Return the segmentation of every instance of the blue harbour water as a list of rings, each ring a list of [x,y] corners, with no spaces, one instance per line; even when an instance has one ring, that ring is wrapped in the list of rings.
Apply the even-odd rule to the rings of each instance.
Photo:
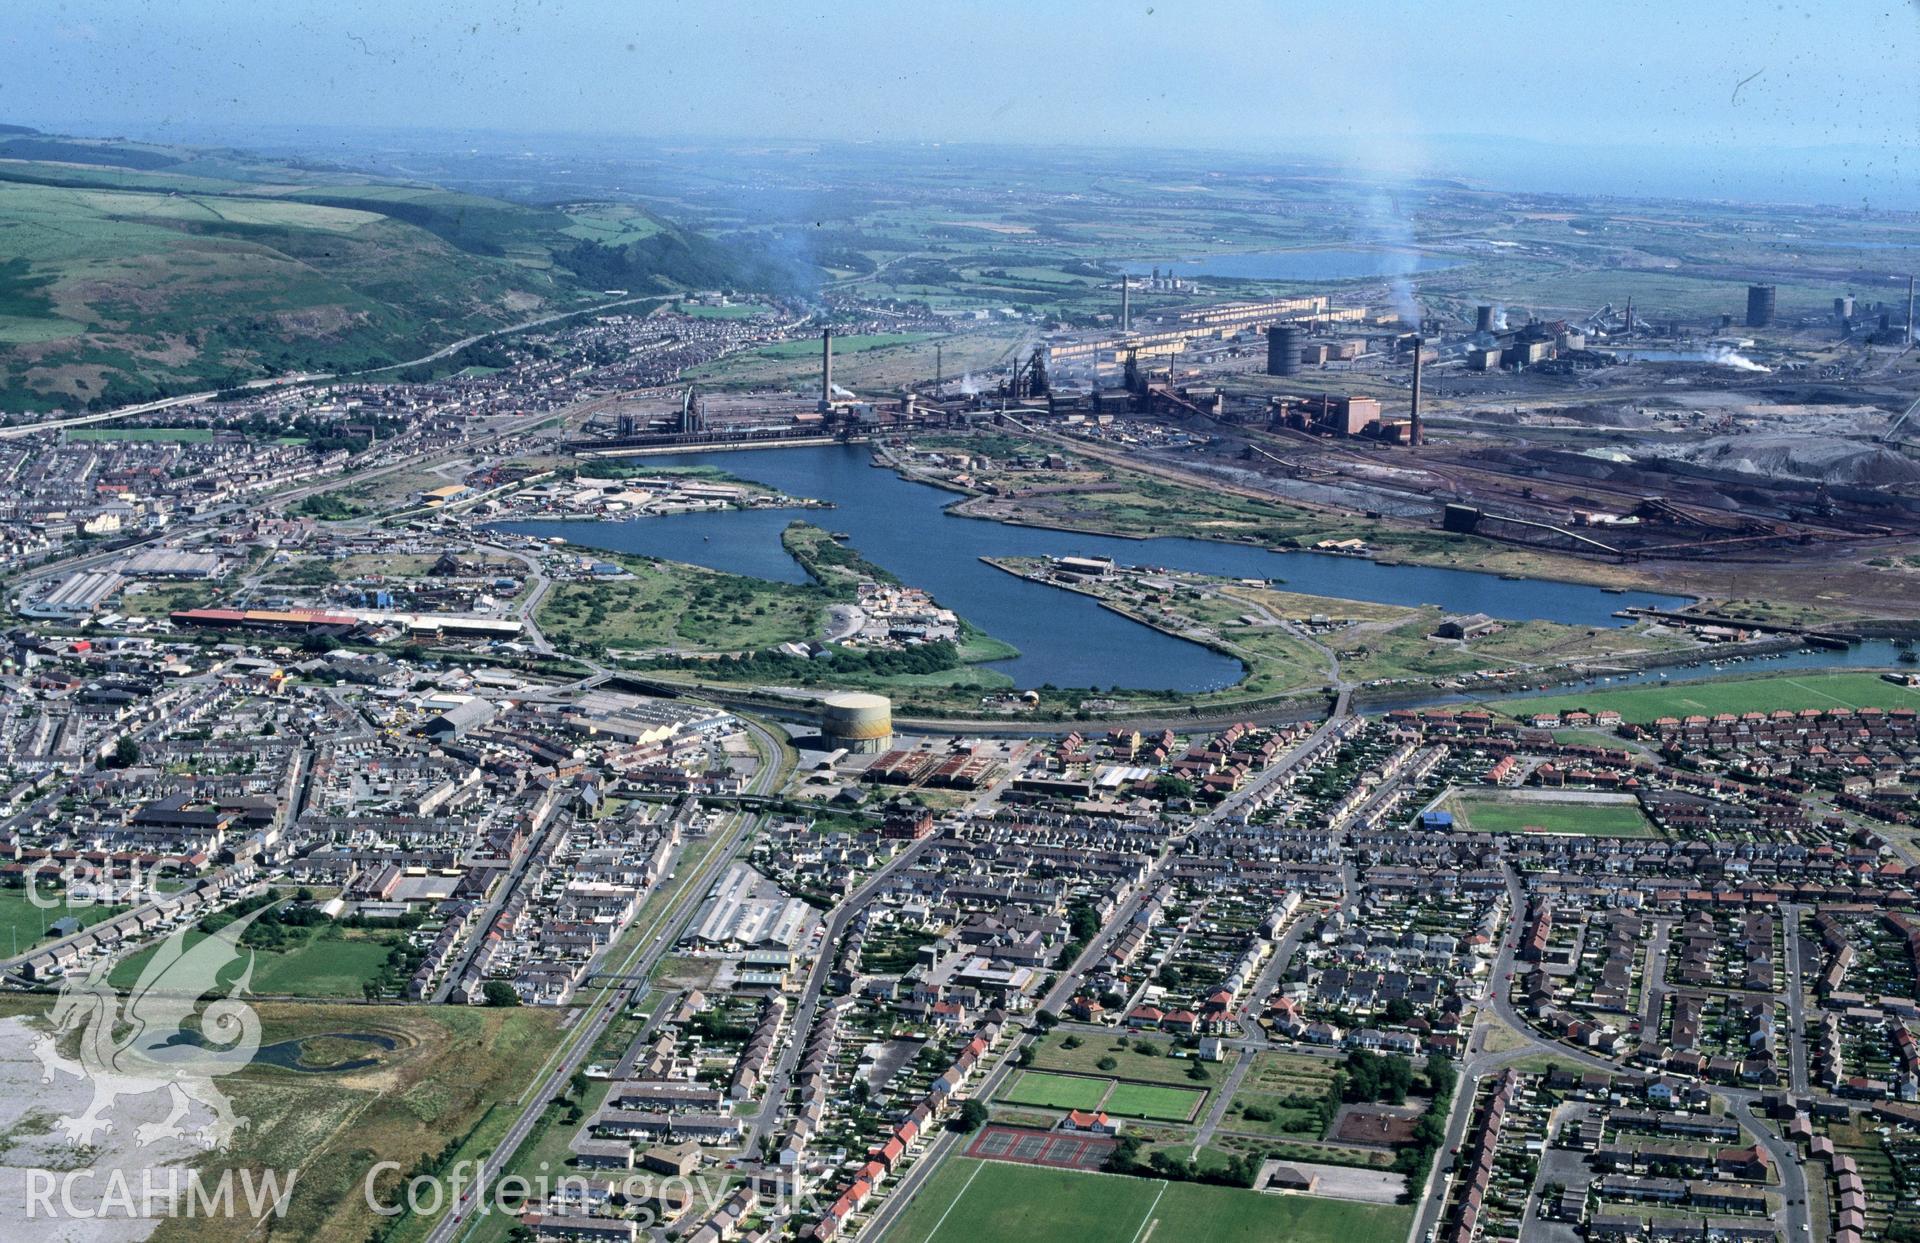
[[[758,510],[668,516],[622,521],[527,521],[500,524],[501,528],[593,548],[675,560],[782,582],[809,581],[780,545],[780,532],[798,516],[849,535],[856,550],[1020,651],[1019,657],[992,664],[1020,685],[1194,691],[1230,686],[1243,675],[1239,661],[1128,620],[1086,597],[1025,581],[983,563],[982,556],[1105,556],[1120,562],[1234,577],[1283,580],[1288,591],[1402,605],[1434,604],[1453,612],[1480,612],[1510,620],[1544,620],[1599,627],[1624,625],[1611,614],[1627,606],[1678,607],[1685,598],[1647,593],[1612,594],[1593,587],[1430,567],[1380,564],[1363,558],[1299,552],[1280,553],[1248,545],[1178,538],[1136,540],[1016,526],[947,513],[953,494],[871,466],[869,450],[855,445],[674,455],[647,459],[662,466],[713,465],[788,493],[834,502],[833,511]]]

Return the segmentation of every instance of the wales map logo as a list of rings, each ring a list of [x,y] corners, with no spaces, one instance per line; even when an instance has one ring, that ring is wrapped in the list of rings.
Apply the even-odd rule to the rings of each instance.
[[[117,1106],[124,1100],[164,1091],[171,1098],[165,1117],[135,1126],[132,1138],[140,1146],[181,1138],[223,1152],[248,1120],[238,1116],[216,1081],[249,1065],[260,1047],[260,1024],[254,1009],[243,1000],[252,976],[253,954],[240,948],[240,938],[261,912],[256,910],[189,944],[189,925],[182,925],[161,942],[131,989],[123,997],[108,984],[109,963],[64,979],[50,1015],[50,1030],[39,1036],[34,1047],[48,1084],[58,1075],[77,1077],[92,1087],[92,1101],[82,1113],[62,1117],[58,1124],[73,1143],[86,1145],[116,1127]],[[184,1127],[197,1103],[212,1119],[191,1132]],[[244,957],[245,964],[236,975],[229,968]],[[221,993],[222,977],[232,980]]]

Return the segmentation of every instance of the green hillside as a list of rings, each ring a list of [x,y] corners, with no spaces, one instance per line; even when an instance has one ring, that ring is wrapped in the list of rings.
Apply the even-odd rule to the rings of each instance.
[[[463,336],[606,299],[601,291],[615,287],[639,295],[719,286],[772,289],[790,275],[630,209],[587,204],[562,211],[343,172],[254,159],[241,154],[0,130],[0,412],[103,407],[284,372],[355,370],[418,357]]]

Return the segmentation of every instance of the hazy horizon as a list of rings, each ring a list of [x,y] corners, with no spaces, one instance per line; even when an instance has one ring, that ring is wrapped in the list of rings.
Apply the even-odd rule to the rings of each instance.
[[[1427,2],[1362,10],[1315,1],[1233,7],[1164,2],[1121,10],[1077,0],[1033,10],[964,2],[932,9],[870,1],[820,12],[752,5],[661,6],[497,0],[426,14],[364,0],[278,6],[270,21],[232,0],[187,0],[130,11],[107,0],[22,4],[0,37],[14,72],[0,87],[0,119],[52,130],[171,140],[301,129],[324,137],[364,129],[572,136],[605,142],[995,144],[1176,149],[1330,161],[1358,172],[1397,177],[1449,174],[1520,190],[1762,200],[1897,209],[1920,208],[1920,187],[1906,154],[1920,128],[1920,96],[1905,81],[1920,46],[1920,3],[1835,11],[1769,11],[1713,0],[1679,11],[1646,2],[1567,12],[1514,5],[1469,10]]]

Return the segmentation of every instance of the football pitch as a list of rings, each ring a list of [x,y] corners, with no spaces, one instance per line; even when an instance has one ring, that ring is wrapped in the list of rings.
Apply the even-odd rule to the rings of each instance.
[[[1524,799],[1474,793],[1459,793],[1448,802],[1462,822],[1460,827],[1469,831],[1492,833],[1516,833],[1534,829],[1547,832],[1602,837],[1653,837],[1653,827],[1635,801],[1595,802]]]
[[[1681,682],[1607,690],[1587,689],[1571,693],[1501,699],[1492,705],[1498,711],[1524,718],[1538,711],[1594,710],[1615,709],[1628,721],[1646,723],[1664,716],[1708,715],[1760,711],[1876,707],[1886,709],[1905,707],[1920,709],[1920,690],[1890,683],[1870,672],[1811,673]]]
[[[1072,1239],[1079,1243],[1175,1243],[1196,1238],[1215,1243],[1402,1243],[1410,1229],[1412,1208],[1253,1192],[1230,1188],[1026,1166],[956,1157],[941,1167],[888,1235],[889,1243],[995,1243],[1010,1239]]]

